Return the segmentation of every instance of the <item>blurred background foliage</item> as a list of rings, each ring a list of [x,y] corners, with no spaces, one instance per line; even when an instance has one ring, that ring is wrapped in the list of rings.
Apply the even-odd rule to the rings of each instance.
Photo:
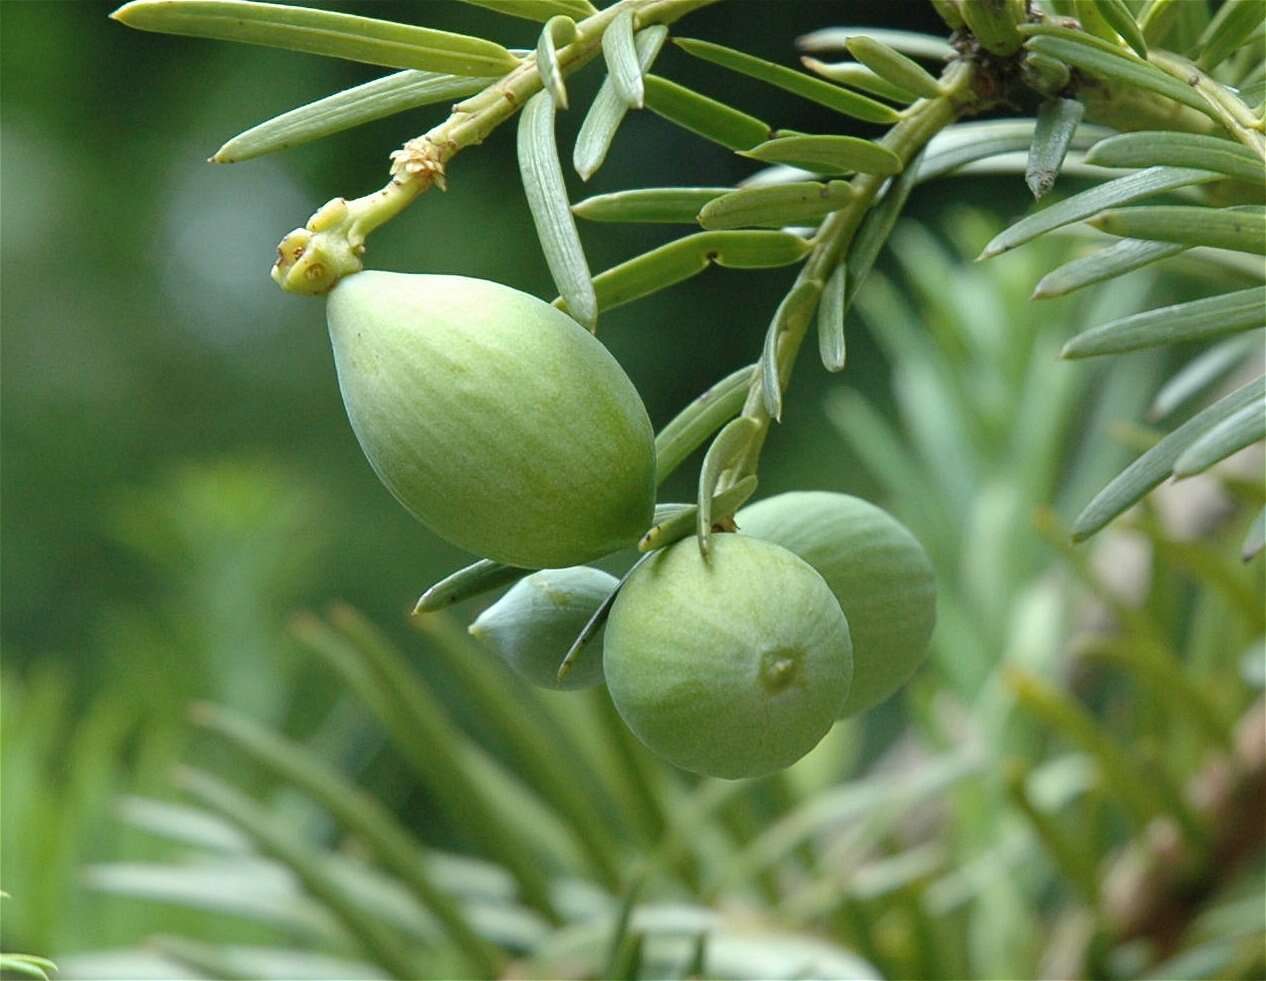
[[[483,706],[405,622],[417,593],[466,559],[413,521],[377,482],[357,447],[340,403],[319,301],[284,296],[266,276],[276,240],[328,198],[381,184],[388,151],[440,118],[440,106],[405,114],[277,156],[223,168],[203,163],[224,138],[285,109],[374,76],[373,69],[294,54],[130,32],[106,20],[109,4],[24,2],[1,4],[3,349],[0,589],[3,593],[2,813],[3,947],[64,956],[133,944],[156,932],[248,943],[276,937],[275,928],[84,888],[84,866],[170,859],[179,847],[113,817],[120,795],[174,799],[170,776],[178,761],[222,769],[317,841],[334,834],[323,811],[189,731],[189,702],[211,701],[295,737],[350,772],[429,846],[462,847],[453,822],[435,818],[435,787],[416,779],[337,677],[313,668],[313,619],[295,611],[356,608],[401,646],[459,723],[502,760],[514,749],[482,723]],[[1132,761],[1167,761],[1181,783],[1194,776],[1261,687],[1261,569],[1227,564],[1245,524],[1233,501],[1260,502],[1260,463],[1226,495],[1214,477],[1190,482],[1207,496],[1138,518],[1139,532],[1064,556],[1063,522],[1149,437],[1133,428],[1089,451],[1082,435],[1143,414],[1169,354],[1135,354],[1103,366],[1053,361],[1072,329],[1154,302],[1199,296],[1199,280],[1174,267],[1160,280],[1148,272],[1107,293],[1033,305],[1026,296],[1059,249],[1045,243],[968,273],[961,263],[1030,202],[1020,178],[954,178],[920,188],[850,327],[848,371],[834,379],[806,356],[762,470],[762,495],[799,487],[843,490],[885,503],[915,530],[934,556],[943,589],[934,658],[909,691],[857,724],[842,725],[817,761],[733,811],[706,864],[743,851],[784,807],[875,767],[981,741],[1012,769],[939,796],[958,818],[931,820],[937,829],[817,841],[818,855],[899,859],[894,887],[817,902],[810,884],[760,881],[766,902],[833,936],[890,974],[1021,976],[1049,953],[1049,936],[1027,917],[1056,907],[1155,814],[1114,810],[1111,788],[1086,775],[1095,746],[1072,746],[1044,728],[1073,703],[1055,690],[1069,688],[1131,739]],[[639,386],[655,424],[758,352],[773,302],[792,272],[709,273],[604,317],[603,336]],[[371,267],[486,276],[546,297],[553,292],[520,191],[509,126],[452,166],[449,183],[374,237]],[[692,15],[687,32],[785,62],[797,34],[840,21],[941,32],[930,6],[881,0],[750,2]],[[740,158],[686,139],[649,113],[632,114],[589,193],[635,186],[726,183],[751,170]],[[373,3],[373,15],[476,33],[530,48],[537,26],[442,0]],[[1052,750],[1079,750],[1040,791],[1074,809],[1045,850],[1025,851],[1044,826],[1024,823],[1028,776]],[[788,129],[826,129],[814,106],[729,77],[726,97]],[[592,267],[602,269],[673,234],[648,226],[582,227]],[[1244,914],[1208,928],[1230,951],[1213,969],[1257,976],[1262,956],[1244,952]],[[656,69],[708,92],[718,78],[670,48]],[[1133,647],[1094,639],[1109,615],[1149,640]],[[1124,977],[1172,952],[1161,949],[1102,962]],[[1203,728],[1171,701],[1189,671]],[[670,500],[692,497],[689,465],[665,489]],[[601,76],[593,69],[572,84],[582,107]],[[1046,867],[1071,850],[1082,871]],[[976,926],[952,919],[970,895]],[[579,111],[561,117],[564,142],[579,126]],[[1226,541],[1191,544],[1192,527]],[[1074,914],[1057,929],[1085,932]]]

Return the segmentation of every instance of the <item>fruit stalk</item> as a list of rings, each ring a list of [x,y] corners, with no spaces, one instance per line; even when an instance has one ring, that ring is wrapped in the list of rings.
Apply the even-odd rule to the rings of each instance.
[[[445,166],[462,149],[480,143],[501,124],[513,116],[543,85],[535,54],[528,55],[518,67],[481,92],[457,105],[445,121],[392,153],[391,181],[376,192],[350,200],[335,198],[318,210],[304,227],[295,229],[282,240],[270,275],[287,292],[312,295],[326,293],[343,277],[361,270],[367,235],[403,211],[415,198],[435,185],[445,189]],[[690,12],[719,0],[623,0],[576,24],[576,40],[557,51],[559,72],[564,76],[582,67],[600,53],[603,33],[619,13],[632,9],[638,29],[654,24],[670,24]]]
[[[859,174],[850,182],[854,193],[848,205],[828,216],[814,237],[814,247],[803,265],[792,290],[807,289],[813,292],[812,301],[797,305],[797,311],[787,318],[777,342],[776,362],[779,370],[778,387],[785,393],[795,360],[810,324],[819,298],[829,276],[841,259],[867,212],[878,196],[887,178],[877,174]],[[894,125],[878,142],[899,156],[904,167],[932,137],[973,106],[975,99],[972,87],[976,67],[969,61],[956,61],[946,67],[939,81],[944,94],[938,98],[921,100],[906,110],[901,121]],[[755,474],[771,419],[762,390],[762,374],[758,371],[753,374],[742,415],[756,420],[758,427],[740,461],[723,476],[718,489],[725,490],[746,476]]]

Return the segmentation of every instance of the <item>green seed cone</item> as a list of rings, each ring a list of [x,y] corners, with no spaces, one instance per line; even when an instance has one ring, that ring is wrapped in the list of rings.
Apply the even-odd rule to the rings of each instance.
[[[697,542],[689,538],[657,553],[634,572],[618,595],[605,631],[604,666],[610,696],[627,725],[652,750],[683,769],[723,778],[758,777],[790,765],[811,750],[831,727],[848,692],[853,667],[848,624],[828,585],[811,567],[784,548],[746,536],[722,533],[713,537],[709,559],[703,560]]]
[[[500,599],[481,614],[469,628],[469,632],[490,647],[522,678],[541,687],[553,689],[577,689],[600,685],[603,679],[601,630],[582,652],[561,685],[557,678],[558,668],[573,642],[619,581],[601,570],[582,566],[563,569],[539,571],[519,581]]]
[[[604,346],[567,316],[535,297],[496,283],[456,276],[363,272],[343,279],[329,295],[327,313],[341,391],[351,424],[374,471],[402,504],[440,536],[467,550],[507,564],[528,568],[559,568],[580,564],[635,542],[651,523],[655,488],[654,432],[634,385]]]
[[[856,715],[879,704],[908,680],[924,659],[936,617],[935,582],[931,562],[919,542],[905,527],[883,510],[861,499],[832,492],[792,492],[765,499],[740,510],[735,519],[741,532],[784,546],[809,563],[826,580],[848,619],[854,650],[854,678],[840,718]]]

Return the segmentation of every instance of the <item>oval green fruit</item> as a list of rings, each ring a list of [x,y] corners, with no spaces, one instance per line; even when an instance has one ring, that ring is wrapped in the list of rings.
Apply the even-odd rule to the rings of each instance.
[[[495,603],[486,609],[468,629],[471,634],[488,645],[522,678],[541,687],[556,689],[572,689],[592,687],[602,683],[601,631],[589,642],[591,646],[582,652],[561,684],[556,677],[559,667],[572,644],[593,615],[620,582],[616,578],[598,569],[581,566],[571,568],[543,570],[523,578]]]
[[[575,566],[635,542],[651,523],[655,490],[654,434],[643,403],[629,378],[602,344],[563,313],[535,297],[496,283],[458,276],[416,275],[371,271],[345,277],[328,296],[327,315],[340,386],[351,424],[374,471],[403,505],[440,536],[465,549],[506,564],[535,569]]]
[[[745,536],[717,534],[705,561],[694,538],[683,540],[649,558],[630,576],[614,602],[604,641],[604,670],[611,697],[625,723],[650,749],[685,770],[728,779],[761,776],[790,765],[813,748],[830,729],[849,690],[852,662],[848,623],[825,581],[806,563],[782,547]]]
[[[925,657],[936,618],[936,588],[931,562],[918,540],[890,514],[859,498],[837,493],[816,491],[783,493],[739,510],[735,520],[741,532],[786,547],[812,566],[827,582],[848,618],[854,653],[854,678],[841,718],[867,711],[891,695],[909,679]]]

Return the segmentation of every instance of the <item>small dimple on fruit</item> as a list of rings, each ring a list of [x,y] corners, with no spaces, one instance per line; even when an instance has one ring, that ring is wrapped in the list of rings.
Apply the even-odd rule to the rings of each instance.
[[[784,690],[794,682],[798,673],[799,662],[804,652],[786,648],[779,648],[762,653],[759,676],[762,685],[770,694],[776,694]]]
[[[784,546],[810,564],[826,581],[847,617],[854,651],[854,674],[851,692],[841,709],[843,718],[861,713],[882,702],[907,681],[925,657],[936,616],[935,583],[930,559],[914,536],[892,516],[862,499],[836,493],[818,491],[784,493],[744,507],[735,517],[741,532]]]
[[[728,779],[761,776],[790,765],[814,747],[832,725],[848,693],[853,668],[848,622],[825,581],[812,567],[781,546],[742,535],[718,533],[705,560],[692,538],[658,551],[631,573],[614,602],[604,639],[604,672],[611,697],[624,722],[652,751],[685,770]]]

